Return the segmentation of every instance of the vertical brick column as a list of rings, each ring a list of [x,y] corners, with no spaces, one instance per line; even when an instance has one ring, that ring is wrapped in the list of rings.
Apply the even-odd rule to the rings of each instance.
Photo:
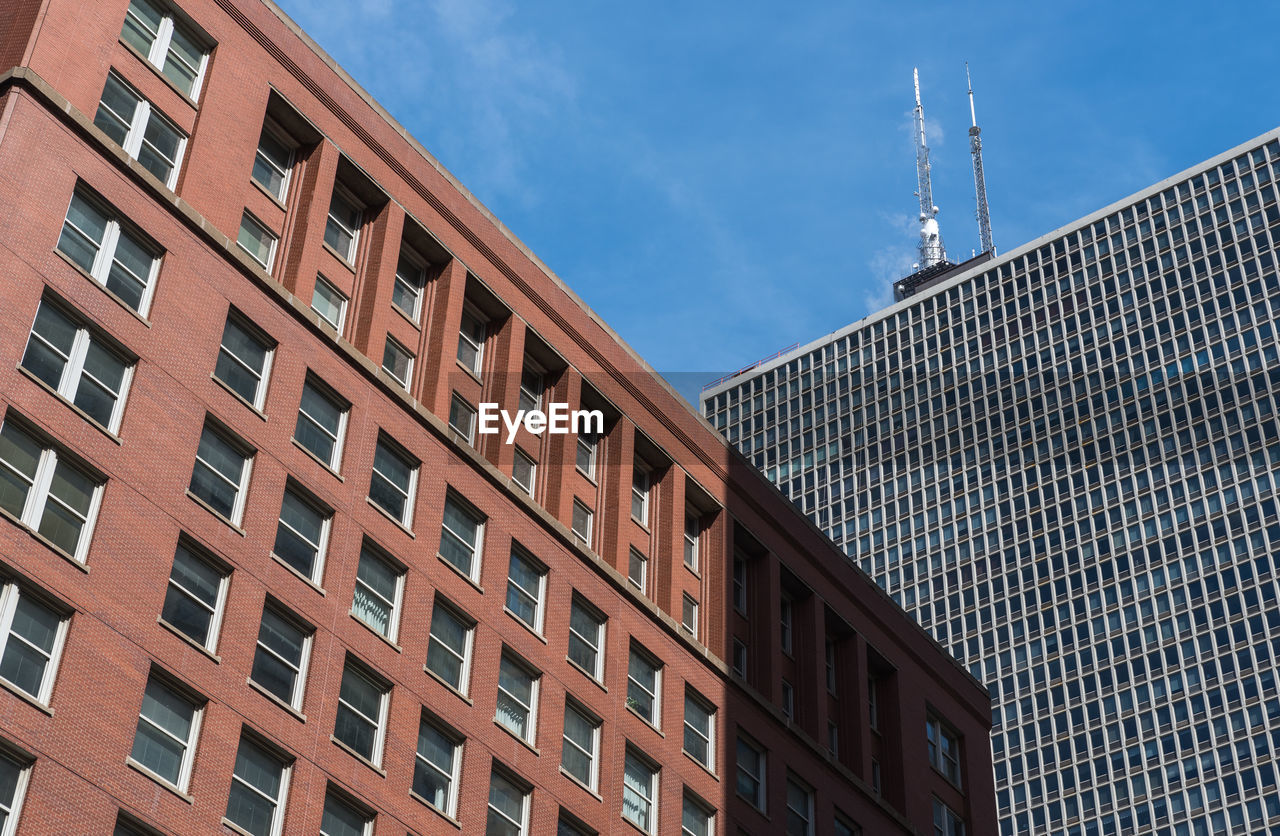
[[[712,515],[703,515],[704,528],[700,540],[699,567],[703,590],[702,611],[704,620],[703,635],[708,648],[728,664],[731,660],[731,638],[728,627],[730,620],[732,604],[729,582],[732,559],[728,529],[730,517],[726,511],[721,510]]]
[[[871,737],[872,733],[869,726],[869,674],[866,641],[859,632],[837,643],[837,686],[841,702],[840,708],[841,734],[845,741],[841,744],[849,754],[845,762],[851,764],[854,772],[865,780],[870,781],[870,763],[872,755]]]
[[[321,140],[307,156],[301,167],[301,185],[290,192],[296,195],[296,203],[290,209],[285,232],[279,245],[274,274],[290,292],[297,292],[299,276],[306,276],[305,286],[310,287],[319,268],[319,259],[340,153],[337,147],[327,140]]]
[[[750,566],[748,595],[751,615],[751,641],[752,649],[748,673],[749,681],[775,705],[781,704],[781,679],[778,673],[778,657],[781,653],[779,635],[780,613],[780,564],[776,555],[769,553],[752,559]]]
[[[420,381],[420,401],[438,416],[447,421],[451,392],[450,375],[466,373],[456,365],[458,337],[465,295],[467,272],[466,267],[458,260],[452,259],[445,265],[436,279],[429,285],[430,295],[427,317],[429,350],[424,352],[422,377]]]
[[[796,689],[797,705],[797,721],[825,748],[829,741],[827,730],[827,699],[825,655],[826,621],[824,600],[814,593],[801,603],[801,617],[796,620],[799,643],[796,647],[797,662],[800,674]]]
[[[486,349],[492,351],[491,363],[487,363],[482,400],[496,403],[514,415],[518,407],[521,375],[523,370],[524,346],[526,327],[525,322],[515,315],[509,315],[498,328],[496,334],[491,334]],[[506,474],[511,474],[515,445],[506,443],[506,429],[500,424],[499,434],[477,436],[477,446],[485,457]]]
[[[404,211],[393,201],[387,201],[373,219],[365,225],[364,232],[368,237],[368,249],[362,268],[356,277],[353,291],[350,336],[353,345],[376,362],[381,363],[384,336],[388,332],[393,313],[391,309],[391,296],[404,221]],[[409,343],[413,350],[420,352],[421,348]]]
[[[655,600],[679,621],[682,617],[682,593],[691,587],[696,579],[683,569],[683,541],[685,490],[685,475],[683,470],[674,464],[668,464],[665,468],[651,472],[649,520],[655,563]],[[698,590],[693,596],[702,607],[702,595]],[[700,624],[699,634],[705,633]]]
[[[576,437],[572,434],[554,435],[545,433],[541,465],[545,470],[544,507],[566,526],[570,526],[572,521],[573,481],[576,456]],[[547,389],[546,399],[564,402],[572,409],[578,408],[581,398],[582,380],[573,369],[565,369],[555,383]]]
[[[597,539],[600,554],[624,575],[628,572],[629,552],[633,524],[630,517],[630,497],[632,472],[635,456],[635,427],[627,418],[620,418],[608,429],[603,445],[603,463],[597,467],[598,497],[596,504],[596,525],[600,527]],[[651,548],[644,553],[652,561],[657,559]],[[610,517],[611,510],[616,512]]]

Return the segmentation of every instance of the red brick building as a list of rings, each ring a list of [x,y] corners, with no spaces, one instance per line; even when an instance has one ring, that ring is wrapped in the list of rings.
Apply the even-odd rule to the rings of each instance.
[[[0,834],[248,833],[252,834],[631,833],[983,834],[994,831],[988,695],[909,620],[277,8],[259,0],[8,0],[0,14],[0,737]],[[603,434],[478,435],[474,410],[487,401],[509,410],[561,404],[603,413]]]

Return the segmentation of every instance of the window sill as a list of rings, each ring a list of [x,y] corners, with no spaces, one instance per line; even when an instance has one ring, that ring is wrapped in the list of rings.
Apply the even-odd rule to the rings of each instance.
[[[433,813],[443,819],[457,829],[461,831],[462,827],[459,821],[436,807],[427,800],[410,789],[409,796],[410,798],[425,806]]]
[[[370,625],[360,618],[353,612],[348,612],[349,617],[384,643],[397,653],[402,653],[402,649],[398,644],[388,637],[382,634]]]
[[[438,559],[449,569],[475,589],[481,594],[484,594],[484,589],[477,581],[442,555],[437,553]]]
[[[295,567],[291,565],[273,551],[269,554],[277,563],[313,590],[322,596],[327,596],[326,590]]]
[[[251,184],[270,200],[281,210],[287,212],[288,208],[283,200],[270,192],[267,188],[260,183],[251,176],[250,180]],[[268,231],[274,233],[274,230],[268,229]]]
[[[704,772],[718,782],[721,779],[717,773],[686,750],[682,750],[682,754]]]
[[[644,834],[644,836],[654,836],[657,831],[643,829],[624,816],[620,816],[621,820],[636,833]]]
[[[535,745],[522,738],[495,718],[493,721],[494,725],[531,752],[536,756],[540,757],[540,751]],[[530,716],[530,722],[536,722],[536,717]]]
[[[700,570],[695,566],[691,566],[686,561],[683,565],[686,571],[687,571],[696,578],[700,580],[702,576]]]
[[[935,765],[934,766],[931,762],[930,767],[933,772],[944,780],[946,784],[954,789],[963,796],[964,792],[963,788],[949,777]]]
[[[548,639],[543,635],[529,625],[524,620],[517,616],[514,612],[504,605],[503,609],[504,613],[518,623],[524,629],[538,640],[544,644],[548,644]]]
[[[337,738],[332,734],[329,741],[358,760],[362,764],[382,777],[386,779],[387,774],[385,770]]]
[[[163,628],[171,632],[181,640],[209,658],[216,664],[220,664],[220,657],[204,646],[200,644],[180,630],[180,629],[166,621],[163,617],[157,616],[157,623]]]
[[[259,408],[247,400],[239,393],[234,390],[226,383],[216,376],[216,373],[210,373],[210,377],[213,382],[233,396],[237,400],[249,409],[264,422],[268,420],[267,415]],[[262,381],[260,385],[265,385],[266,381]]]
[[[19,363],[16,368],[21,373],[73,411],[117,445],[123,445],[121,438],[114,432],[99,422],[40,378]]]
[[[589,473],[580,466],[575,464],[575,469],[577,473],[586,479],[593,485],[598,487],[598,484],[594,475]]]
[[[391,308],[417,330],[421,331],[421,324],[397,305],[393,301]],[[421,297],[420,299],[420,308],[421,306]]]
[[[221,825],[239,836],[253,836],[255,835],[237,825],[224,816],[220,821]]]
[[[153,64],[134,47],[122,38],[117,41],[137,58],[155,75],[171,89],[194,111],[199,107],[196,101],[188,94],[179,89],[173,81],[164,75],[162,71]],[[202,73],[199,80],[203,82],[206,73]]]
[[[403,522],[395,517],[371,498],[366,495],[366,502],[377,512],[391,522],[404,533],[412,539],[416,539],[414,532]]]
[[[451,693],[463,701],[469,706],[474,706],[474,701],[424,664],[423,670],[429,677],[437,682],[444,687]]]
[[[460,369],[469,377],[477,383],[483,386],[483,380],[479,372],[467,366],[459,359],[458,360],[455,355],[455,364]]]
[[[126,765],[154,782],[167,791],[189,804],[194,804],[194,798],[175,785],[138,762],[131,757],[126,758]]]
[[[146,327],[151,328],[152,324],[145,316],[131,306],[115,293],[107,288],[103,283],[61,251],[55,248],[53,252],[79,274],[87,279],[102,292]]]
[[[187,497],[227,526],[242,537],[247,537],[246,531],[240,527],[234,522],[220,513],[202,499],[196,495],[188,488],[186,492]]]
[[[565,660],[575,669],[582,673],[591,683],[595,685],[607,694],[609,689],[606,685],[591,672],[584,668],[570,657],[566,655]]]
[[[322,248],[334,257],[338,261],[340,265],[344,267],[354,275],[355,271],[354,265],[346,258],[330,245],[326,242],[322,241]]]
[[[665,735],[663,731],[629,705],[626,705],[626,710],[641,721],[646,726],[656,733],[661,737],[665,739]]]
[[[561,765],[559,769],[560,774],[567,778],[574,784],[589,794],[599,802],[603,803],[604,799],[598,792],[594,790],[588,785],[572,774]]]
[[[88,575],[90,568],[74,556],[66,552],[59,546],[35,529],[6,509],[0,508],[0,518],[8,519],[23,530],[32,538],[78,569]]]
[[[15,686],[6,680],[0,678],[0,688],[10,693],[50,717],[54,716],[54,711],[52,707],[46,704],[41,702],[35,697]]]
[[[345,478],[332,466],[306,447],[294,437],[290,439],[293,445],[318,464],[334,477],[341,482],[345,482]]]
[[[250,677],[246,679],[246,683],[249,687],[258,692],[299,721],[305,723],[307,719],[305,714],[256,682]]]

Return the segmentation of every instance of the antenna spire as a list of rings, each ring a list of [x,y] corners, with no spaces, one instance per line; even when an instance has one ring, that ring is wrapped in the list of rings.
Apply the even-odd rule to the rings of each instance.
[[[994,255],[995,250],[992,235],[983,164],[980,131],[976,121],[973,92],[968,63],[965,62],[966,78],[968,85],[968,94],[971,113],[971,126],[969,133],[974,176],[976,199],[976,218],[979,227],[980,243],[983,252],[990,252]]]
[[[920,255],[920,269],[926,269],[944,261],[946,257],[936,216],[939,210],[933,202],[931,186],[929,151],[925,138],[923,110],[921,104],[918,71],[918,67],[914,71],[915,103],[914,113],[919,207],[920,239],[919,249]]]

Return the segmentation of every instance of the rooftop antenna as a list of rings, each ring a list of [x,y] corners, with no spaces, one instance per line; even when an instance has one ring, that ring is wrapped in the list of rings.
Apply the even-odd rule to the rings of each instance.
[[[918,67],[914,71],[915,101],[914,112],[918,186],[920,234],[920,269],[926,269],[944,261],[946,256],[936,217],[939,210],[933,202],[931,187],[929,153],[925,138],[923,111],[920,98]]]
[[[971,126],[969,132],[976,196],[976,218],[979,228],[981,251],[996,254],[992,236],[983,165],[980,129],[977,125],[972,86],[968,65],[966,61],[966,79],[968,83],[968,94],[971,113]]]

